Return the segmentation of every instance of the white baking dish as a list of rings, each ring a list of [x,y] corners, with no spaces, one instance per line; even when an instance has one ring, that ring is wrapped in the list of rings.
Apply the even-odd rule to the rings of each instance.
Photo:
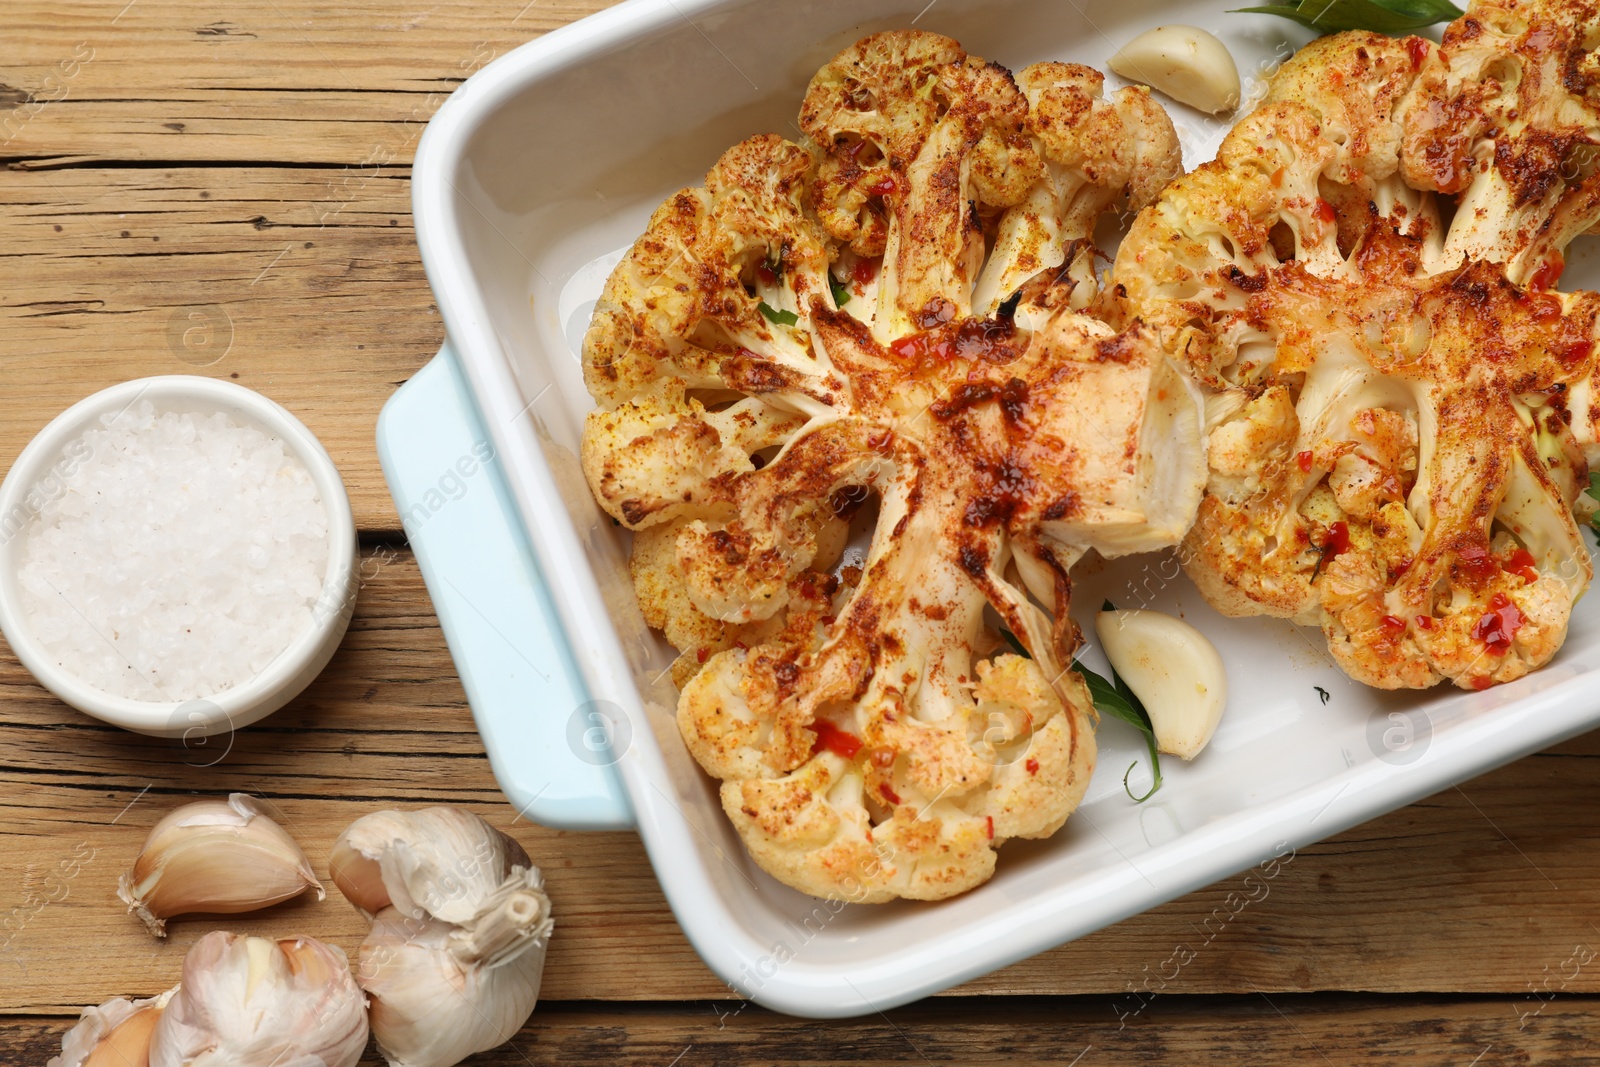
[[[724,148],[755,132],[790,133],[807,78],[834,51],[868,31],[911,24],[956,36],[970,51],[1013,67],[1052,57],[1098,64],[1138,31],[1171,20],[1213,28],[1232,48],[1248,81],[1305,39],[1292,25],[1265,17],[1223,14],[1228,3],[923,0],[774,4],[751,0],[634,0],[522,47],[477,74],[438,112],[420,146],[414,171],[416,224],[424,260],[452,341],[565,633],[583,697],[622,708],[633,733],[616,766],[645,844],[673,910],[703,958],[737,990],[781,1011],[817,1017],[862,1014],[924,996],[1081,935],[1600,724],[1595,597],[1582,604],[1561,658],[1534,677],[1484,693],[1383,694],[1348,683],[1324,654],[1320,635],[1271,620],[1222,620],[1203,604],[1168,557],[1133,559],[1080,576],[1076,602],[1084,620],[1103,598],[1178,612],[1210,634],[1231,667],[1231,707],[1210,748],[1193,766],[1168,759],[1166,786],[1144,806],[1124,795],[1122,773],[1143,751],[1133,733],[1114,721],[1101,726],[1101,763],[1084,806],[1052,841],[1008,843],[994,881],[952,902],[836,909],[779,886],[752,865],[717,805],[713,786],[682,749],[670,714],[677,694],[662,676],[671,653],[643,624],[626,577],[626,539],[593,505],[575,459],[583,413],[592,406],[581,380],[576,345],[607,272],[665,194],[699,179]],[[500,728],[484,731],[497,767],[561,763],[568,747],[555,735],[508,750]],[[1210,157],[1224,125],[1176,108],[1192,164]],[[560,819],[581,826],[581,797],[567,796]],[[533,710],[540,723],[567,722],[568,708]],[[1594,274],[1581,252],[1568,276],[1581,283]],[[471,566],[470,546],[456,546],[456,567]]]

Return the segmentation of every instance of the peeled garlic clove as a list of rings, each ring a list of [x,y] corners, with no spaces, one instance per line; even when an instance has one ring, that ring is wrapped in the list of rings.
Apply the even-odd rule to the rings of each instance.
[[[1226,704],[1227,686],[1224,663],[1212,644],[1193,626],[1166,614],[1146,610],[1101,611],[1096,619],[1096,630],[1109,662],[1146,708],[1159,750],[1190,761],[1204,749],[1217,727]]]
[[[529,1018],[536,1004],[552,922],[541,875],[518,844],[477,816],[454,807],[435,807],[412,812],[381,811],[358,820],[341,835],[330,856],[330,873],[342,893],[376,920],[360,951],[356,979],[372,998],[371,1029],[390,1067],[446,1067],[509,1040]]]
[[[253,911],[285,901],[314,888],[320,901],[326,894],[299,846],[245,794],[234,793],[225,801],[207,800],[184,805],[166,816],[153,828],[131,870],[121,875],[117,894],[157,937],[165,936],[165,920],[176,915],[199,912],[229,914]]]
[[[1237,108],[1241,98],[1241,82],[1235,61],[1224,44],[1210,32],[1191,26],[1169,25],[1155,28],[1136,37],[1111,58],[1108,67],[1120,76],[1155,89],[1180,102],[1204,112],[1215,114]]]
[[[149,1067],[356,1067],[368,1037],[365,997],[355,982],[343,951],[310,938],[271,940],[215,931],[198,940],[184,960],[181,983],[155,1026],[150,1046]]]
[[[47,1067],[148,1067],[151,1036],[166,1004],[176,990],[171,990],[155,998],[133,1001],[118,997],[97,1006],[83,1009],[79,1022],[62,1037],[62,1053],[48,1061]]]
[[[369,917],[391,905],[407,916],[427,915],[446,922],[461,923],[473,918],[516,867],[529,868],[533,865],[520,845],[474,814],[456,807],[438,806],[408,812],[381,811],[360,818],[342,833],[330,853],[329,872],[337,888]]]

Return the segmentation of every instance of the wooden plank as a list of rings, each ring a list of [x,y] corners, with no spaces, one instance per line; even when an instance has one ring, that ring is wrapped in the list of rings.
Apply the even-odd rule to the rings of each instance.
[[[172,983],[184,949],[218,920],[178,921],[166,943],[150,940],[114,899],[115,882],[158,817],[185,797],[245,790],[270,798],[323,873],[326,847],[349,821],[380,806],[459,802],[510,830],[547,871],[558,922],[544,986],[549,999],[712,999],[729,993],[691,950],[668,910],[637,839],[627,833],[565,834],[522,822],[498,794],[413,561],[407,554],[377,547],[350,635],[329,670],[302,698],[260,726],[240,732],[226,753],[135,737],[72,713],[31,682],[7,650],[0,658],[0,918],[21,927],[0,933],[0,1012],[58,1012],[118,993],[152,994]],[[1233,879],[963,987],[962,993],[1095,993],[1104,1012],[1133,1013],[1152,989],[1162,994],[1323,990],[1480,992],[1515,998],[1533,988],[1600,994],[1600,967],[1560,977],[1576,946],[1600,946],[1600,774],[1600,734],[1592,734],[1307,849],[1282,870],[1267,895],[1234,914],[1226,903],[1241,881]],[[328,900],[305,900],[221,926],[272,933],[309,933],[354,951],[363,931],[358,917],[330,887]]]
[[[4,471],[37,430],[72,403],[111,384],[146,375],[192,373],[228,379],[263,392],[297,414],[326,445],[345,479],[360,528],[394,530],[400,525],[379,468],[373,442],[378,411],[396,387],[435,354],[444,336],[410,228],[409,181],[401,168],[351,176],[335,168],[190,168],[0,172],[0,327],[7,339],[0,361],[6,403],[0,406],[0,471]]]
[[[360,527],[390,531],[399,528],[371,443],[377,412],[392,390],[435,353],[444,336],[410,230],[408,163],[426,121],[459,81],[493,57],[540,33],[607,5],[601,0],[538,0],[447,9],[373,2],[333,9],[300,1],[231,4],[222,22],[176,0],[82,0],[58,6],[0,6],[0,39],[8,43],[0,68],[0,158],[14,161],[0,180],[0,321],[9,342],[0,359],[8,403],[0,410],[0,470],[6,467],[38,428],[71,403],[106,385],[147,374],[192,373],[228,377],[285,403],[323,440],[345,477]],[[273,162],[270,166],[149,166],[162,160]],[[88,165],[98,161],[146,163],[137,167]]]
[[[1600,1000],[1562,997],[1536,1017],[1503,998],[1453,1000],[1413,997],[1391,1000],[1333,995],[1173,998],[1152,1009],[1152,1018],[1120,1029],[1095,999],[939,999],[858,1020],[818,1022],[790,1019],[724,1002],[680,1006],[543,1003],[512,1042],[470,1060],[480,1067],[521,1067],[602,1062],[617,1067],[726,1063],[774,1065],[986,1064],[1274,1064],[1294,1062],[1357,1067],[1403,1062],[1416,1067],[1497,1067],[1528,1063],[1591,1067],[1600,1062]],[[11,1062],[40,1063],[56,1051],[65,1020],[24,1018],[0,1025],[0,1056]],[[370,1048],[363,1065],[381,1064]]]
[[[172,0],[70,0],[61,4],[0,4],[0,37],[7,45],[0,67],[0,159],[309,162],[358,165],[409,161],[423,124],[461,81],[492,59],[558,26],[609,5],[606,0],[490,0],[482,4],[446,5],[363,0],[332,6],[304,0],[241,0],[218,9]]]

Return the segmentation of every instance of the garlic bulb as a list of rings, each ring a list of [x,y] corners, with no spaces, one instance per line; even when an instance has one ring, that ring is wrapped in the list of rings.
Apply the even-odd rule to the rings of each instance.
[[[79,1022],[62,1037],[62,1053],[48,1061],[47,1067],[148,1067],[151,1035],[164,1009],[175,990],[171,990],[155,998],[133,1001],[119,997],[97,1006],[83,1009]]]
[[[333,882],[348,899],[370,917],[392,905],[407,916],[425,913],[444,922],[461,923],[473,917],[516,867],[532,868],[531,862],[520,845],[477,816],[460,808],[437,806],[409,812],[379,811],[358,819],[343,832],[330,851],[329,866]]]
[[[352,977],[343,951],[310,938],[271,940],[216,931],[198,940],[184,960],[181,983],[156,1024],[150,1046],[149,1067],[355,1067],[365,1049],[368,1033],[365,998]]]
[[[331,852],[330,873],[340,890],[375,922],[360,951],[355,977],[371,998],[370,1023],[380,1051],[392,1067],[446,1067],[509,1040],[531,1015],[537,999],[552,922],[542,878],[520,845],[475,815],[456,808],[436,807],[413,812],[378,812],[358,820],[343,833]]]
[[[288,900],[312,888],[321,900],[326,894],[300,847],[245,794],[234,793],[226,801],[210,800],[187,804],[168,814],[153,828],[133,866],[119,880],[118,895],[157,937],[165,936],[165,919],[176,915],[198,912],[229,914],[252,911]]]
[[[1241,82],[1235,61],[1225,45],[1213,34],[1193,26],[1167,25],[1147,31],[1128,43],[1109,60],[1108,67],[1120,76],[1155,89],[1182,103],[1212,115],[1237,108],[1241,98]]]
[[[1095,627],[1109,662],[1146,708],[1159,750],[1191,761],[1207,745],[1219,723],[1226,704],[1227,684],[1224,663],[1213,645],[1194,627],[1169,615],[1150,610],[1115,610],[1098,613]]]

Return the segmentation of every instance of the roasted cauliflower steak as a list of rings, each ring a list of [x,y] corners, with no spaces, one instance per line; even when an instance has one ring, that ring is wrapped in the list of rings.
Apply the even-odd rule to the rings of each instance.
[[[597,501],[634,539],[633,577],[646,618],[680,648],[678,724],[690,753],[720,784],[721,803],[757,864],[785,884],[818,896],[862,902],[948,898],[990,878],[1000,843],[1054,833],[1082,799],[1095,761],[1094,708],[1082,679],[1069,668],[1080,638],[1068,615],[1069,569],[1091,547],[1108,556],[1177,544],[1192,521],[1205,480],[1200,393],[1140,324],[1117,331],[1093,313],[1100,300],[1090,231],[1105,210],[1143,207],[1182,167],[1169,117],[1140,88],[1104,95],[1102,76],[1084,67],[1042,63],[1015,76],[938,35],[907,31],[871,35],[837,55],[812,80],[799,119],[802,143],[761,135],[729,149],[699,186],[671,196],[609,279],[583,345],[585,379],[599,406],[587,421],[581,459]],[[838,566],[851,516],[871,530],[863,558]]]
[[[1442,45],[1354,32],[1324,38],[1303,49],[1276,76],[1262,105],[1231,130],[1214,161],[1169,185],[1120,247],[1114,275],[1123,318],[1140,323],[1206,390],[1208,489],[1182,551],[1187,571],[1213,606],[1228,616],[1271,615],[1322,627],[1334,660],[1354,679],[1381,688],[1424,688],[1445,680],[1476,689],[1515,679],[1549,661],[1562,645],[1573,605],[1592,579],[1590,558],[1572,514],[1596,459],[1595,293],[1554,291],[1567,243],[1600,221],[1600,68],[1589,49],[1600,40],[1600,17],[1593,3],[1481,1],[1445,32]]]

